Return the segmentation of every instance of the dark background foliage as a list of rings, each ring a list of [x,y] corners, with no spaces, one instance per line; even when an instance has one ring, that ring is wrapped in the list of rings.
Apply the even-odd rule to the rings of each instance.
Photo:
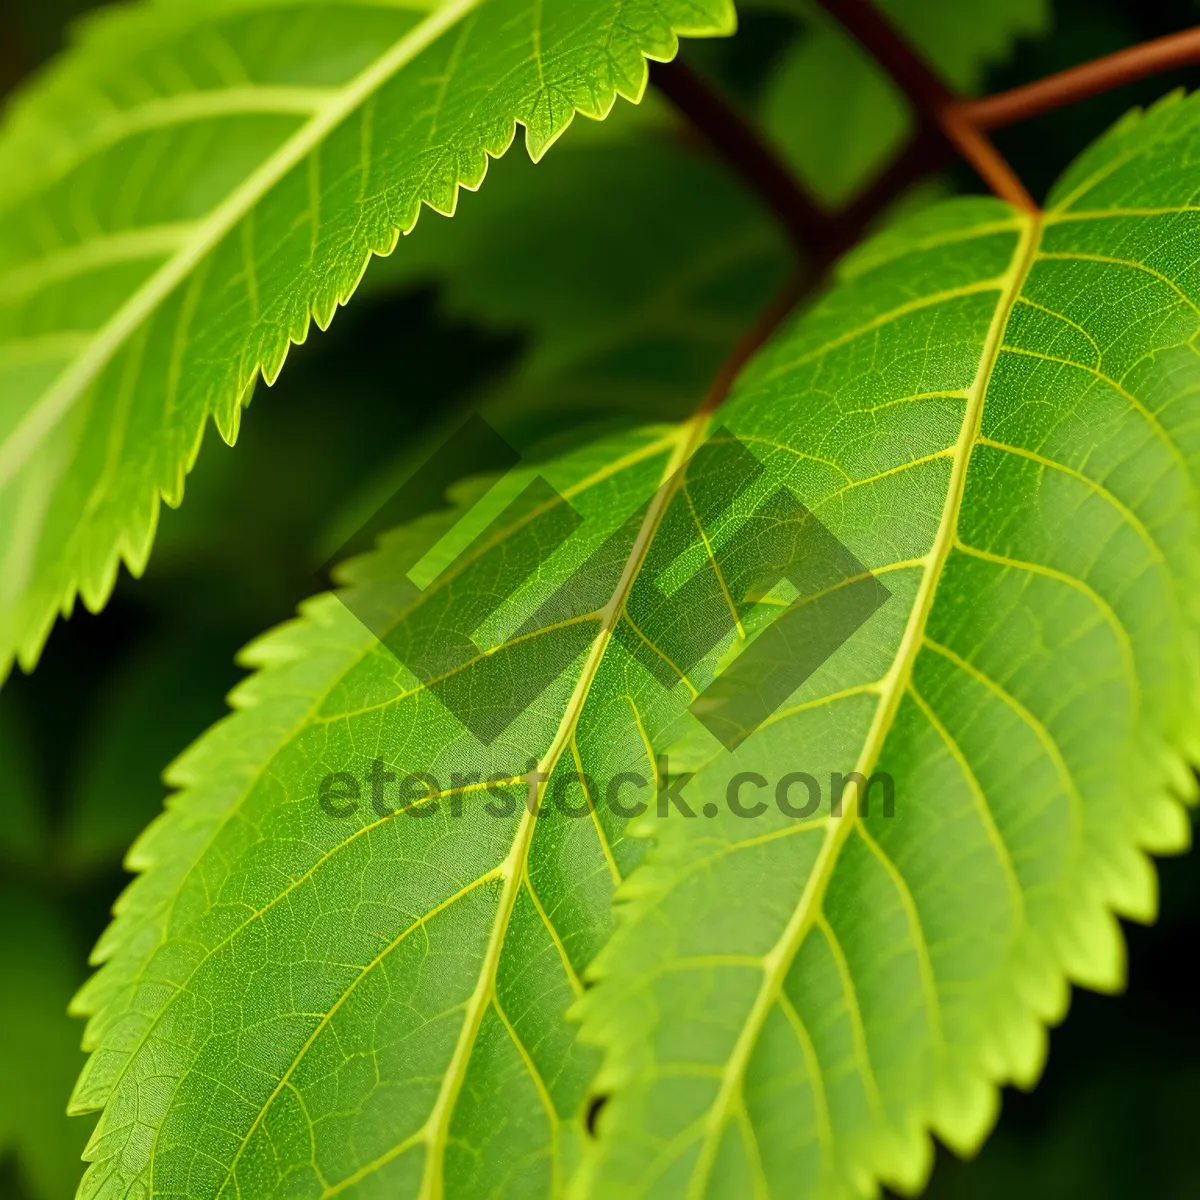
[[[98,617],[81,612],[55,630],[36,673],[12,678],[0,696],[0,797],[18,785],[38,801],[45,827],[30,832],[39,853],[0,865],[0,922],[17,930],[21,961],[0,965],[5,1021],[37,1020],[50,1032],[30,1038],[20,1029],[1,1030],[0,1093],[0,1197],[66,1200],[78,1171],[70,1160],[39,1174],[4,1156],[5,1116],[37,1105],[21,1098],[33,1074],[49,1075],[48,1104],[60,1110],[79,1060],[72,1050],[81,1030],[61,1015],[124,879],[120,860],[130,841],[163,804],[162,768],[224,710],[224,695],[240,676],[233,656],[251,637],[289,617],[298,601],[320,588],[315,569],[338,542],[336,516],[396,468],[414,437],[513,370],[530,340],[518,321],[485,326],[454,315],[436,286],[372,291],[339,317],[330,332],[297,349],[277,386],[259,389],[232,452],[210,431],[183,509],[164,512],[158,543],[143,581],[122,577],[113,600]],[[1130,988],[1121,998],[1076,992],[1067,1024],[1053,1033],[1046,1076],[1032,1095],[1006,1091],[1000,1124],[977,1160],[967,1165],[941,1151],[929,1193],[936,1200],[982,1200],[1019,1195],[1028,1200],[1189,1200],[1200,1195],[1200,1151],[1193,1131],[1200,1113],[1200,1041],[1189,964],[1200,939],[1200,870],[1187,858],[1161,863],[1162,917],[1154,928],[1128,927]],[[1010,86],[1196,22],[1194,0],[1056,0],[1051,36],[1020,42],[1008,63],[988,74],[989,91]],[[1041,195],[1067,162],[1125,110],[1181,85],[1200,87],[1200,69],[1134,85],[1001,133],[997,143],[1035,195]],[[685,46],[685,57],[748,108],[798,23],[780,12],[750,11],[733,43]],[[66,24],[88,0],[0,0],[0,92],[7,92],[62,45]],[[50,1136],[51,1153],[70,1157],[86,1136],[86,1121],[76,1132]],[[953,168],[949,179],[958,190],[980,190],[967,168]],[[54,1111],[26,1118],[58,1122]]]

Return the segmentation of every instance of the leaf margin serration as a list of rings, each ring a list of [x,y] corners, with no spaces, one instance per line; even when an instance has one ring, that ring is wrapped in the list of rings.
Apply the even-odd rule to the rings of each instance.
[[[278,379],[291,349],[306,342],[313,323],[324,332],[339,308],[349,303],[374,257],[388,257],[415,227],[422,207],[452,218],[462,189],[475,192],[483,184],[489,162],[511,150],[519,125],[525,129],[525,146],[536,163],[581,114],[596,121],[606,119],[619,97],[639,104],[649,81],[649,61],[669,61],[678,51],[680,37],[729,36],[737,26],[732,0],[711,0],[711,12],[668,21],[664,32],[647,30],[635,64],[629,61],[596,88],[591,106],[576,104],[560,118],[536,96],[524,114],[511,109],[499,118],[507,131],[451,182],[429,180],[403,222],[392,226],[389,236],[372,244],[358,266],[347,272],[327,272],[321,289],[303,295],[302,314],[246,365],[234,387],[224,396],[210,396],[185,449],[167,473],[148,481],[137,511],[126,516],[108,547],[78,556],[59,589],[42,588],[44,602],[30,603],[28,583],[11,603],[10,630],[0,642],[0,682],[16,662],[27,672],[32,671],[59,616],[71,616],[77,596],[92,613],[103,608],[115,587],[122,562],[136,579],[148,566],[163,501],[173,508],[182,503],[185,480],[197,461],[210,415],[221,438],[231,446],[237,440],[243,408],[248,406],[260,377],[269,387]],[[102,58],[107,48],[156,37],[155,22],[165,15],[181,31],[208,15],[175,0],[144,0],[139,4],[102,12],[79,23],[74,47],[14,98],[0,125],[0,175],[20,179],[21,138],[27,147],[39,145],[52,125],[40,110],[62,90],[75,103],[68,85],[74,62]],[[217,231],[153,302],[134,313],[131,306],[179,255],[172,257],[92,336],[84,354],[69,364],[50,387],[63,392],[58,411],[38,419],[49,429],[33,429],[33,446],[39,446],[141,325],[191,278],[196,270],[287,175],[284,170],[257,194],[247,185],[281,155],[278,151],[198,224]],[[444,0],[440,5],[412,7],[428,15],[391,48],[414,44],[406,62],[488,0]],[[28,449],[18,436],[46,399],[45,391],[0,444],[0,487],[20,470]],[[78,366],[124,314],[128,328],[112,339],[91,373]],[[348,107],[287,169],[298,167],[358,106]],[[236,12],[249,7],[274,7],[288,0],[221,0],[220,8]],[[549,122],[534,123],[529,114],[545,107]],[[339,92],[351,91],[373,69],[369,68]],[[217,219],[228,205],[233,214],[224,228]],[[240,211],[232,203],[244,191],[250,199]],[[377,81],[381,86],[405,65],[404,61]],[[16,130],[16,150],[7,151],[12,129]],[[0,191],[0,220],[7,199]]]

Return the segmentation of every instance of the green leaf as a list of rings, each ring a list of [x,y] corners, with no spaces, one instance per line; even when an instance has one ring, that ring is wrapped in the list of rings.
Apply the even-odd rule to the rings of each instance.
[[[996,1117],[999,1082],[1032,1085],[1046,1056],[1046,1026],[1065,1015],[1071,981],[1106,990],[1123,984],[1124,948],[1114,913],[1146,921],[1156,912],[1156,879],[1146,854],[1185,848],[1197,745],[1197,634],[1200,278],[1196,257],[1200,196],[1192,163],[1200,145],[1200,98],[1174,98],[1124,121],[1066,171],[1043,217],[1026,217],[991,199],[949,202],[864,247],[831,294],[755,363],[721,417],[736,436],[761,443],[765,461],[886,585],[892,597],[750,740],[709,762],[689,787],[692,805],[719,804],[716,820],[658,822],[656,846],[623,890],[623,914],[582,1006],[585,1038],[607,1054],[596,1087],[610,1096],[587,1172],[591,1195],[700,1197],[796,1195],[826,1200],[877,1195],[877,1179],[914,1192],[929,1172],[933,1132],[961,1153],[975,1149]],[[786,819],[772,802],[757,820],[740,820],[724,805],[727,784],[738,771],[758,772],[773,791],[746,780],[742,802],[773,801],[785,772],[809,772],[822,787],[821,805],[808,820]],[[881,778],[864,797],[850,784],[841,816],[832,812],[833,773],[890,774],[896,807],[888,815]]]
[[[906,97],[864,49],[832,20],[814,14],[809,27],[787,54],[770,83],[764,102],[763,121],[775,144],[814,192],[831,207],[844,202],[884,165],[914,128]],[[947,82],[960,91],[971,93],[981,88],[986,67],[1008,56],[1017,37],[1041,33],[1049,26],[1048,0],[935,0],[882,0],[880,7]]]
[[[892,590],[890,602],[804,686],[796,705],[688,787],[713,789],[734,758],[779,770],[849,770],[870,747],[898,778],[898,819],[821,821],[840,836],[813,873],[815,824],[708,819],[661,823],[652,865],[633,876],[634,910],[584,1011],[610,1058],[599,1085],[618,1092],[600,1115],[602,1185],[617,1194],[680,1183],[647,1167],[666,1126],[688,1167],[685,1140],[755,1003],[745,967],[678,960],[693,944],[744,958],[794,926],[807,878],[825,887],[825,919],[874,975],[858,1042],[844,995],[814,987],[796,1002],[825,1016],[812,1052],[842,1088],[834,1124],[820,1125],[794,1043],[772,1041],[752,1058],[768,1074],[763,1149],[785,1195],[815,1169],[830,1196],[866,1191],[875,1172],[912,1182],[924,1167],[929,1123],[961,1146],[979,1138],[994,1107],[994,1078],[1032,1076],[1070,978],[1110,986],[1120,978],[1120,942],[1110,910],[1150,915],[1154,880],[1141,848],[1180,848],[1188,826],[1167,787],[1188,788],[1180,753],[1193,720],[1197,522],[1186,411],[1196,319],[1185,250],[1196,188],[1179,166],[1199,138],[1200,104],[1172,104],[1114,134],[1069,173],[1035,246],[1032,221],[991,200],[943,205],[862,249],[831,296],[765,355],[721,419],[761,457],[764,489],[788,484]],[[537,468],[582,520],[564,542],[564,502],[507,507],[535,471],[455,490],[457,505],[386,537],[376,553],[347,568],[345,602],[325,595],[246,654],[259,671],[233,693],[235,710],[168,771],[176,794],[130,855],[141,875],[120,901],[76,1010],[91,1015],[75,1110],[101,1110],[84,1197],[179,1191],[191,1196],[562,1194],[584,1150],[583,1124],[598,1059],[567,1016],[612,929],[611,896],[646,852],[602,797],[623,770],[659,782],[658,751],[699,736],[689,705],[727,656],[729,638],[662,683],[692,643],[678,572],[744,542],[742,511],[702,525],[706,470],[677,474],[716,422],[704,417],[606,439]],[[478,534],[425,592],[397,613],[396,593],[417,551],[453,529],[466,507]],[[559,674],[498,738],[481,743],[438,696],[486,714],[549,662]],[[473,630],[479,652],[431,692],[404,662],[449,626]],[[906,921],[929,907],[947,933],[925,970]],[[910,677],[939,722],[966,745],[980,792],[899,680]],[[340,818],[321,806],[322,784],[343,771],[359,784]],[[579,820],[553,803],[576,770],[595,781]],[[880,1049],[892,1055],[872,1064],[879,1109],[864,1100],[853,1049]],[[947,1050],[932,1042],[923,1004],[930,978],[947,1015]],[[718,1161],[731,1196],[755,1194],[734,1147]],[[911,905],[876,860],[871,845],[896,854],[911,877]],[[443,788],[421,800],[385,773],[432,772]],[[772,621],[770,598],[737,610],[749,636]],[[1008,567],[954,547],[952,510],[964,543],[1034,564]],[[545,774],[536,814],[523,807],[529,759]],[[1010,698],[916,637],[917,624]],[[673,1076],[672,1053],[714,1058]],[[821,1129],[836,1130],[836,1157],[821,1158]],[[976,431],[1025,453],[974,445]],[[996,851],[1011,836],[1012,873]],[[377,810],[370,776],[386,785]]]
[[[72,1195],[83,1171],[78,1159],[87,1139],[87,1122],[65,1116],[64,1105],[83,1058],[78,1047],[78,1026],[67,1018],[67,1004],[79,981],[75,966],[80,954],[57,914],[45,901],[27,890],[0,887],[0,958],[5,964],[4,986],[0,990],[0,1159],[11,1153],[15,1156],[18,1177],[35,1200],[63,1200]]]
[[[559,1194],[577,1159],[593,1054],[580,1048],[564,1014],[581,992],[580,974],[609,934],[611,890],[641,852],[608,809],[572,821],[552,807],[535,819],[523,806],[530,757],[558,779],[580,763],[599,780],[629,764],[652,780],[646,738],[659,737],[691,697],[686,687],[668,691],[638,663],[638,639],[621,606],[666,500],[654,491],[683,459],[701,426],[693,424],[623,435],[543,466],[542,473],[584,520],[562,553],[545,562],[544,544],[566,511],[562,502],[514,521],[459,562],[396,626],[402,650],[444,627],[448,610],[468,625],[490,592],[517,591],[482,634],[488,650],[461,672],[483,705],[506,678],[565,652],[569,666],[494,744],[482,745],[332,596],[312,601],[301,618],[252,647],[244,660],[262,670],[232,693],[236,711],[169,770],[168,781],[184,789],[132,850],[129,862],[144,873],[123,897],[95,958],[104,965],[78,998],[77,1011],[93,1014],[84,1043],[93,1054],[75,1092],[74,1110],[104,1109],[91,1149],[84,1197],[184,1188],[188,1195],[286,1195],[309,1188],[471,1196],[486,1182],[511,1194]],[[337,771],[365,778],[375,760],[398,774],[432,771],[449,795],[380,815],[366,788],[357,811],[336,820],[319,804],[322,779]],[[351,570],[356,611],[383,607],[412,558],[411,545],[447,531],[462,514],[451,508],[399,533]],[[587,562],[594,563],[589,584],[541,635],[514,639],[511,634]],[[493,488],[472,512],[501,514],[502,495]],[[685,503],[674,495],[671,520],[692,522]],[[653,588],[642,628],[654,635]],[[398,807],[397,783],[388,782],[386,808]],[[481,783],[498,775],[501,781],[491,801]]]
[[[449,215],[461,185],[474,190],[523,123],[530,156],[538,159],[578,113],[602,119],[619,94],[636,101],[646,85],[646,57],[671,58],[679,35],[730,33],[734,18],[728,0],[450,0],[431,8],[383,0],[225,0],[200,6],[178,0],[149,1],[92,22],[75,50],[14,106],[0,140],[0,385],[7,402],[0,432],[0,674],[15,655],[32,665],[58,610],[70,611],[76,592],[97,609],[111,592],[120,559],[139,574],[148,557],[161,497],[177,505],[209,414],[229,442],[257,375],[274,381],[292,343],[306,338],[311,317],[323,328],[353,292],[371,255],[390,253],[423,204]]]
[[[845,202],[871,175],[881,169],[913,127],[904,95],[849,36],[833,25],[818,24],[787,53],[771,81],[764,98],[763,123],[775,146],[820,201],[831,208]],[[838,96],[837,104],[829,104],[829,96]]]

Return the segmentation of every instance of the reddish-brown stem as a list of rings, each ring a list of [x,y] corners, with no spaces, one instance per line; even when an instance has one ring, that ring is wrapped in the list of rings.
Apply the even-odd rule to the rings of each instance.
[[[1037,206],[1021,181],[978,126],[964,116],[958,99],[883,15],[867,0],[819,0],[820,4],[870,52],[906,94],[923,122],[939,131],[975,170],[996,195],[1023,209],[1036,211]]]
[[[653,80],[676,107],[782,220],[803,255],[804,265],[772,300],[722,364],[698,411],[711,412],[721,405],[747,362],[766,342],[796,305],[822,281],[831,266],[860,240],[877,216],[913,183],[944,166],[956,152],[968,161],[995,194],[1024,209],[1037,210],[1025,187],[987,137],[983,130],[1008,125],[1156,73],[1200,61],[1200,27],[1170,36],[1071,69],[1026,86],[979,100],[958,99],[868,0],[818,0],[867,49],[903,89],[919,116],[918,132],[882,173],[839,214],[826,215],[777,159],[752,126],[701,79],[680,62],[653,65]]]
[[[825,235],[831,220],[779,161],[754,128],[705,81],[677,58],[669,62],[652,64],[651,77],[655,85],[713,148],[778,216],[797,247],[807,254]]]
[[[1200,63],[1200,26],[1132,47],[1011,90],[976,100],[960,101],[957,107],[960,114],[977,128],[998,128],[1017,123],[1129,83],[1176,68]]]
[[[957,149],[996,196],[1027,212],[1038,213],[1038,206],[1020,179],[983,131],[962,115],[958,105],[951,105],[940,113],[939,124],[940,128],[952,145]]]

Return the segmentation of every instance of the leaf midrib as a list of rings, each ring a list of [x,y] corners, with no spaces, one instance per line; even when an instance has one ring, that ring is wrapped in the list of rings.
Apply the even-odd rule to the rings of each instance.
[[[68,141],[57,157],[51,157],[19,181],[22,190],[0,202],[0,216],[31,200],[37,192],[49,189],[90,158],[136,134],[170,128],[190,122],[225,116],[310,116],[318,112],[343,90],[336,86],[300,86],[246,83],[181,92],[144,101],[133,107],[115,110],[72,141]]]
[[[215,953],[229,944],[248,926],[258,920],[307,881],[331,856],[393,817],[389,816],[362,827],[312,864],[305,872],[269,901],[232,929],[194,965],[177,994],[184,992],[197,972]],[[611,478],[620,471],[663,452],[672,440],[661,436],[604,465],[576,483],[562,489],[560,496],[567,500]],[[196,859],[199,864],[239,811],[241,803],[259,783],[273,760],[274,750],[271,755],[264,755],[261,765],[242,786],[225,819],[219,822]],[[313,696],[310,703],[291,725],[281,732],[275,749],[291,741],[302,727],[314,718],[346,673],[342,672],[324,689]],[[442,585],[449,583],[480,554],[493,547],[548,509],[548,505],[543,505],[522,517],[517,523],[499,531],[472,556],[464,556],[442,579]],[[175,1001],[173,995],[128,1052],[127,1061],[132,1062]],[[176,892],[172,900],[170,912],[162,923],[167,926],[181,893]],[[376,644],[373,639],[368,649],[354,658],[354,664],[360,663],[364,655],[373,651]],[[95,1111],[92,1107],[72,1109],[73,1115],[83,1115]],[[390,697],[386,703],[394,703],[406,694]],[[112,1085],[114,1089],[125,1072],[124,1068]],[[176,785],[183,790],[188,786],[181,782]]]
[[[706,430],[707,419],[699,415],[675,428],[674,448],[662,471],[661,484],[651,502],[610,601],[599,613],[600,628],[552,742],[537,768],[543,777],[532,809],[527,803],[512,845],[501,866],[473,882],[464,892],[491,878],[503,878],[501,895],[477,985],[466,1005],[467,1010],[456,1046],[433,1108],[420,1130],[325,1193],[333,1196],[424,1140],[427,1146],[421,1196],[439,1196],[446,1138],[480,1026],[489,1005],[493,1003],[499,962],[518,892],[527,874],[529,852],[546,780],[563,752],[570,746],[590,688],[650,544],[676,491],[681,472]],[[224,1181],[229,1179],[251,1136],[296,1065],[296,1061],[260,1110],[251,1129],[242,1142]],[[661,438],[639,449],[639,455],[665,449],[669,439]],[[615,464],[609,464],[588,481],[609,475]],[[154,1150],[149,1163],[151,1190],[153,1186]],[[315,1032],[301,1051],[301,1056],[316,1036]],[[448,907],[458,896],[440,906]]]
[[[660,485],[653,497],[610,600],[601,614],[599,629],[550,746],[536,768],[538,782],[536,794],[532,787],[512,846],[504,864],[504,883],[480,978],[468,1004],[460,1036],[425,1128],[432,1127],[433,1135],[429,1140],[421,1196],[441,1196],[443,1160],[449,1124],[486,1008],[492,1001],[501,952],[527,861],[546,783],[561,755],[570,744],[596,674],[604,658],[631,589],[655,535],[681,481],[683,469],[699,443],[708,425],[707,414],[699,413],[680,425],[675,449],[665,465]]]
[[[6,484],[98,376],[143,321],[149,317],[256,204],[363,103],[428,46],[478,6],[483,0],[450,0],[409,31],[343,88],[331,92],[325,104],[227,197],[212,213],[197,224],[194,236],[152,275],[93,337],[86,350],[56,380],[0,444],[0,489]]]
[[[1008,270],[993,285],[1001,292],[987,335],[976,378],[968,392],[968,402],[954,452],[950,480],[939,524],[915,601],[891,667],[881,683],[881,697],[854,771],[870,778],[917,659],[942,572],[955,541],[971,453],[979,434],[985,397],[998,358],[1006,325],[1035,255],[1042,224],[1041,217],[1020,214],[1020,233]],[[859,798],[857,786],[841,820],[828,822],[823,842],[795,911],[777,942],[763,959],[763,981],[723,1075],[720,1090],[709,1112],[702,1148],[691,1176],[688,1196],[702,1197],[735,1096],[740,1090],[748,1062],[764,1023],[775,1004],[793,960],[815,920],[841,849],[857,823]]]

